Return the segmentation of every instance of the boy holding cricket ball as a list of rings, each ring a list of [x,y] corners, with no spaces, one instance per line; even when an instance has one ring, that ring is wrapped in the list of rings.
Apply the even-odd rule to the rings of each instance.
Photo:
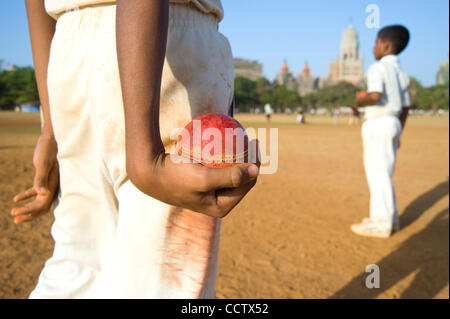
[[[51,232],[55,242],[53,255],[45,265],[30,298],[214,298],[221,220],[254,186],[259,172],[256,165],[247,163],[219,169],[192,163],[174,163],[168,155],[174,143],[170,136],[173,129],[183,127],[194,118],[205,113],[227,113],[233,97],[233,66],[231,49],[226,38],[218,32],[218,23],[224,16],[220,0],[26,0],[34,64],[44,119],[43,131],[36,145],[33,161],[36,169],[33,187],[15,197],[16,204],[27,198],[33,198],[33,202],[14,208],[11,212],[17,224],[34,218],[49,211],[53,202],[55,219]]]

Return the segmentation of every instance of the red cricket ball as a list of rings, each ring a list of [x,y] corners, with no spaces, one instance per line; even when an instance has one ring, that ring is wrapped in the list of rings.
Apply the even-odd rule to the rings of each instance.
[[[210,113],[198,117],[189,122],[178,137],[177,144],[177,153],[179,155],[209,167],[218,168],[228,167],[240,163],[248,162],[248,137],[246,131],[237,120],[224,114]]]
[[[367,92],[365,91],[358,91],[357,94],[358,97],[363,97],[367,96]]]

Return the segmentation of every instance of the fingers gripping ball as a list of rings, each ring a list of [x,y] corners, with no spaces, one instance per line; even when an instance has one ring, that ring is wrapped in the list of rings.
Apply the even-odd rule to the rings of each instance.
[[[363,97],[367,96],[367,92],[365,91],[358,91],[357,94],[358,97]]]
[[[178,155],[195,162],[197,162],[209,167],[218,168],[228,167],[240,163],[244,163],[248,162],[248,137],[246,131],[237,120],[224,114],[210,113],[197,117],[185,126],[178,138],[176,147]]]

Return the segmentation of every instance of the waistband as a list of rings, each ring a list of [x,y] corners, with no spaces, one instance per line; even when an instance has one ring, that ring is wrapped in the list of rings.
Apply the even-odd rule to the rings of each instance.
[[[218,26],[218,20],[216,16],[212,14],[206,14],[200,11],[192,4],[169,4],[169,28],[212,28],[217,30]],[[116,4],[107,4],[102,4],[92,5],[71,9],[64,12],[58,16],[58,22],[61,20],[76,20],[76,16],[83,16],[83,18],[100,20],[99,23],[111,16],[115,18],[116,10]],[[77,28],[82,27],[79,20],[78,23]],[[69,22],[66,27],[70,28],[71,26]]]
[[[386,107],[378,106],[369,106],[365,108],[365,119],[367,120],[380,118],[388,116],[397,117],[399,114],[396,112],[391,110]]]

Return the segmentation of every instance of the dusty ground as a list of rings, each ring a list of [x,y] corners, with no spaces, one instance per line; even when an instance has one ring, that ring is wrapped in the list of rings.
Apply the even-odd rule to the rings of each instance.
[[[368,215],[368,193],[362,165],[362,149],[359,126],[348,127],[343,117],[336,126],[328,117],[307,117],[308,125],[295,126],[295,116],[274,116],[269,125],[262,116],[238,115],[238,119],[247,127],[279,127],[279,168],[277,174],[261,176],[256,187],[224,221],[223,226],[217,286],[217,298],[449,298],[449,118],[410,118],[403,136],[394,180],[403,229],[388,240],[359,238],[349,231],[349,225]],[[13,195],[29,186],[33,178],[32,151],[39,133],[39,117],[35,114],[0,113],[0,298],[25,298],[33,288],[45,260],[51,255],[53,243],[49,233],[53,216],[49,214],[31,223],[15,226],[9,215]],[[365,289],[365,266],[376,263],[380,269],[381,287],[377,289]]]

